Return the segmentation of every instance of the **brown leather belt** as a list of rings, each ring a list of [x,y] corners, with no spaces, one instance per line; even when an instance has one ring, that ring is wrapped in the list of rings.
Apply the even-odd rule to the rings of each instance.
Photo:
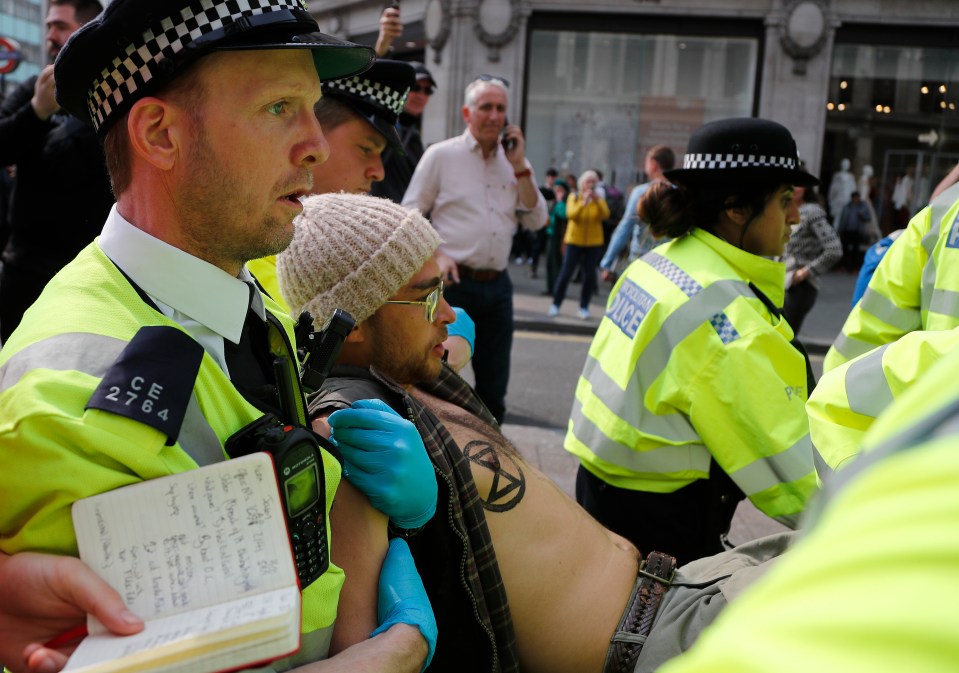
[[[632,673],[643,647],[650,632],[658,609],[664,595],[670,586],[676,569],[676,558],[659,552],[651,552],[640,565],[636,583],[617,630],[612,637],[604,666],[603,673]]]
[[[506,271],[493,269],[477,269],[461,264],[457,264],[457,269],[460,277],[481,282],[485,282],[493,280],[503,275]]]

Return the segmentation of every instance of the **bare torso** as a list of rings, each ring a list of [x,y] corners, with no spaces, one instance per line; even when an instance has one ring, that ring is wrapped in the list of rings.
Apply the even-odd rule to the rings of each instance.
[[[609,641],[624,610],[637,574],[638,552],[628,541],[602,527],[540,471],[527,463],[497,430],[456,406],[415,389],[411,393],[438,415],[468,458],[473,477],[486,510],[486,518],[507,593],[524,671],[584,673],[601,671]]]

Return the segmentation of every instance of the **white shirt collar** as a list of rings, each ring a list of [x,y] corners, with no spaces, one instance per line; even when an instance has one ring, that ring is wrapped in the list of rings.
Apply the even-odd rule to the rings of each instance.
[[[143,231],[124,219],[113,205],[98,241],[100,248],[130,279],[153,299],[187,316],[233,343],[239,343],[243,325],[251,300],[252,277],[244,266],[239,278],[233,277],[217,267],[185,252]],[[265,319],[262,301],[256,291],[253,295],[253,308]]]

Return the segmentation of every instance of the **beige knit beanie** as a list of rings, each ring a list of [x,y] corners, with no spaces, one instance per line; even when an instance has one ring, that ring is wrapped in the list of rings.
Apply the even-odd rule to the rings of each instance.
[[[323,326],[337,307],[346,310],[359,323],[367,319],[417,273],[442,242],[430,223],[416,209],[407,209],[389,200],[365,195],[337,193],[310,196],[303,201],[304,210],[294,221],[295,230],[292,242],[277,258],[277,275],[282,295],[296,316],[305,309],[312,314],[317,329]]]

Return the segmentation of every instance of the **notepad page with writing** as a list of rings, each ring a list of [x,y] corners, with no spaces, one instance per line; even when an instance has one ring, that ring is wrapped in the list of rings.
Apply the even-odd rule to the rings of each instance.
[[[143,632],[130,636],[116,636],[108,633],[86,638],[71,656],[67,670],[82,673],[85,666],[95,667],[97,673],[105,673],[173,667],[179,673],[225,669],[258,661],[271,643],[277,645],[276,651],[289,652],[298,644],[297,628],[290,629],[289,613],[299,614],[300,591],[295,586],[276,590],[200,610],[148,621]],[[204,644],[198,648],[197,643],[202,636]]]
[[[81,558],[121,594],[130,610],[145,619],[166,616],[285,586],[296,585],[296,575],[272,461],[266,454],[259,453],[103,493],[74,503],[73,518]]]

